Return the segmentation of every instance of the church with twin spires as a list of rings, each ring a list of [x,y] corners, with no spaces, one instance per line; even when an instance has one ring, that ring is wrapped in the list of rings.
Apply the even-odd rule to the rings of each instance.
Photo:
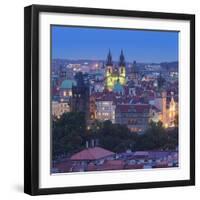
[[[114,65],[112,60],[112,56],[110,50],[109,51],[107,58],[106,64],[105,79],[106,88],[110,91],[114,91],[113,90],[115,86],[115,85],[119,84],[123,86],[126,84],[126,73],[125,58],[123,52],[123,50],[121,50],[120,59],[119,57],[119,62],[118,66]]]

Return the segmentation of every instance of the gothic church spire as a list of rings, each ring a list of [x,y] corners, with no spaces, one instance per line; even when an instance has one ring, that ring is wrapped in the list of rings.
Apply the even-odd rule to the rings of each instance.
[[[123,50],[121,50],[120,58],[119,65],[120,66],[125,66],[125,58],[123,52]]]
[[[109,52],[107,58],[106,65],[109,66],[113,66],[112,57],[110,50],[109,48]]]

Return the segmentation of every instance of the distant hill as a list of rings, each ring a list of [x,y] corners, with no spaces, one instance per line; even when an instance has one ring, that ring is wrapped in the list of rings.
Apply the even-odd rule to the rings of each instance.
[[[163,69],[163,70],[170,71],[178,71],[178,61],[173,61],[175,62],[164,62],[160,63],[160,64]]]
[[[106,62],[105,60],[98,60],[80,59],[75,60],[65,59],[53,59],[52,62],[52,67],[55,68],[59,67],[60,66],[64,66],[71,63],[72,64],[76,64],[78,63],[82,65],[85,64],[89,64],[89,65],[97,63],[102,63],[102,64]],[[145,65],[149,65],[147,64],[154,65],[160,65],[161,67],[161,71],[178,71],[178,62],[176,61],[172,62],[168,62],[154,63],[137,63],[136,67],[136,71],[145,70]],[[117,65],[118,63],[118,61],[113,61],[114,65]],[[130,62],[126,62],[127,66],[133,64]]]

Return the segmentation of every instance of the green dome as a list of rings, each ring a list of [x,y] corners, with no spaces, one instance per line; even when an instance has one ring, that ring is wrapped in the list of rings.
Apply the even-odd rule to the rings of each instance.
[[[113,92],[114,90],[114,92],[123,94],[124,92],[124,88],[123,87],[119,82],[118,80],[117,82],[114,86]]]
[[[74,80],[64,80],[61,84],[60,88],[63,89],[71,89],[73,84],[75,87],[76,85],[76,81]]]

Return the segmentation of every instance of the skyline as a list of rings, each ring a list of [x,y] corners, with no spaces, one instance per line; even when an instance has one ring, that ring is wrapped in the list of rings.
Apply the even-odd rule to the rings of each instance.
[[[150,62],[154,63],[167,62],[178,61],[178,32],[160,31],[138,30],[129,30],[101,28],[81,27],[75,27],[59,26],[55,25],[57,26],[52,26],[52,39],[52,59],[64,59],[75,60],[80,59],[101,60],[105,60],[110,49],[112,54],[113,60],[118,61],[121,49],[123,49],[124,54],[127,62],[132,62],[134,59],[138,62]]]

